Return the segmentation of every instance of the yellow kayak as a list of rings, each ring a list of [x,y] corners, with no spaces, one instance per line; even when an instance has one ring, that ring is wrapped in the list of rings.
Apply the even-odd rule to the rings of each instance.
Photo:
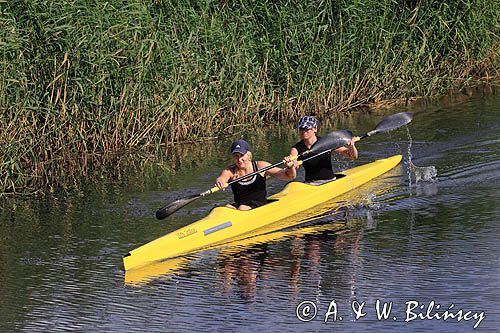
[[[324,202],[328,201],[361,185],[383,174],[398,165],[402,158],[401,154],[353,168],[337,174],[337,179],[323,185],[315,186],[297,182],[292,182],[286,185],[283,190],[269,197],[269,204],[247,211],[240,211],[224,207],[216,207],[204,218],[150,242],[131,251],[123,257],[124,267],[126,271],[140,267],[158,261],[177,257],[203,249],[277,230],[275,226],[286,227],[288,219]]]

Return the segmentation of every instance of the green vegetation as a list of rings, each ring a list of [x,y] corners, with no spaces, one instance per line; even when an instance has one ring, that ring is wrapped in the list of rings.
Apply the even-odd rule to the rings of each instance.
[[[0,193],[29,192],[52,185],[81,158],[146,147],[156,147],[175,142],[229,134],[236,128],[258,124],[264,120],[281,123],[295,119],[306,110],[322,116],[384,101],[442,94],[447,90],[498,78],[498,27],[499,8],[497,0],[413,1],[370,0],[310,1],[226,1],[61,0],[0,0],[0,160]]]

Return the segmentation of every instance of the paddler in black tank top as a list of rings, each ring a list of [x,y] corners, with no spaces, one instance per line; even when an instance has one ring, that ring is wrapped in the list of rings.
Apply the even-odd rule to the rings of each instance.
[[[283,169],[276,167],[242,180],[230,185],[233,191],[235,203],[226,205],[227,207],[242,210],[248,210],[267,204],[266,177],[271,176],[283,180],[293,180],[296,176],[296,166],[291,161],[289,157],[284,158],[287,167]],[[271,165],[268,161],[252,161],[252,154],[250,150],[250,145],[244,140],[240,139],[233,142],[231,146],[231,153],[234,164],[223,170],[217,179],[215,185],[221,189],[224,189],[227,183],[232,180],[242,177],[253,172]]]
[[[314,185],[319,185],[334,179],[334,174],[331,161],[331,153],[327,153],[302,163],[305,170],[305,182]],[[302,140],[294,145],[291,149],[290,156],[296,156],[312,148],[315,144],[321,140],[321,137],[316,135],[318,123],[317,120],[314,116],[305,116],[300,119],[297,127]],[[358,152],[353,139],[347,147],[340,147],[334,151],[344,157],[354,160],[358,158]],[[308,155],[307,158],[315,155]]]

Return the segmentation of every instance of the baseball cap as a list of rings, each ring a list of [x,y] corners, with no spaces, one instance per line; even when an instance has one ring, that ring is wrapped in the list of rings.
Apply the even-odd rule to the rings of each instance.
[[[250,146],[246,141],[242,139],[237,139],[239,140],[234,141],[231,146],[231,154],[237,153],[244,154],[249,151],[250,151]]]
[[[301,128],[311,129],[312,128],[317,128],[318,123],[316,117],[312,116],[305,116],[300,119],[300,120],[297,127],[300,129]]]

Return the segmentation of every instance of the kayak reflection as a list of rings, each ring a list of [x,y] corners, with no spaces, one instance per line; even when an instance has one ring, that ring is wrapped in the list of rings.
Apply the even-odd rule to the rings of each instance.
[[[363,228],[350,229],[345,223],[332,222],[327,228],[320,227],[318,233],[292,236],[286,243],[288,246],[286,250],[277,253],[266,244],[262,244],[236,254],[221,256],[218,265],[218,272],[221,294],[227,297],[236,296],[244,301],[253,302],[257,296],[265,296],[267,291],[273,289],[275,281],[287,281],[290,290],[284,291],[287,295],[291,294],[294,299],[300,299],[300,294],[304,289],[308,290],[309,297],[313,293],[320,293],[325,280],[333,280],[332,284],[348,285],[347,291],[355,288],[356,280],[352,272],[339,272],[331,275],[332,270],[324,270],[325,256],[332,256],[344,261],[349,260],[354,268],[361,262],[360,256],[360,244],[363,234]],[[333,232],[332,227],[337,229]]]

